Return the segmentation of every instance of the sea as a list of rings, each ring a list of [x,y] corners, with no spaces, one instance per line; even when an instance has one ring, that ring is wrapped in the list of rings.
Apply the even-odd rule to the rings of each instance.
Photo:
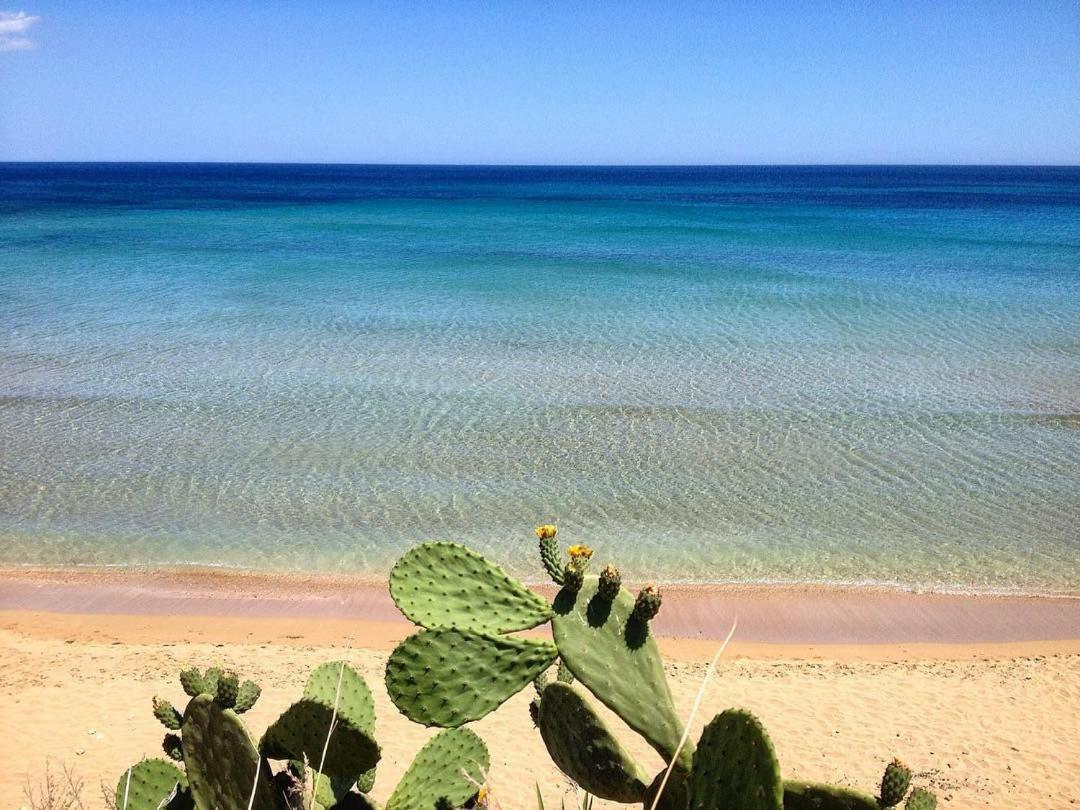
[[[561,539],[595,548],[594,565],[616,563],[627,580],[667,583],[828,584],[984,593],[1080,593],[1080,167],[518,167],[219,164],[7,164],[0,164],[0,566],[207,567],[378,577],[412,544],[433,538],[467,542],[527,581],[543,580],[533,527],[556,522]]]

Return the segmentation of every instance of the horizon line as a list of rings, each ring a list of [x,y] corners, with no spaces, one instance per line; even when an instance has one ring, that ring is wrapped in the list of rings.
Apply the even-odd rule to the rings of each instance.
[[[714,168],[1047,168],[1080,169],[1080,163],[993,163],[971,162],[943,163],[906,163],[902,162],[864,163],[855,162],[809,163],[782,162],[778,163],[757,162],[739,163],[472,163],[429,163],[358,161],[224,160],[53,160],[18,160],[0,159],[0,165],[208,165],[235,166],[310,166],[416,168],[555,168],[599,169],[614,168],[656,169],[689,168],[707,169]]]

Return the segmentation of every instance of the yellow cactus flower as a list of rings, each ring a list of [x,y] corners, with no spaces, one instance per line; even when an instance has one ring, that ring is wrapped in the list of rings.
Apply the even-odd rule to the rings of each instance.
[[[488,788],[486,785],[481,786],[475,798],[475,805],[479,807],[483,807],[487,805],[487,802],[489,793]]]
[[[535,532],[537,536],[540,540],[552,539],[556,536],[558,531],[556,526],[548,524],[549,525],[543,525],[536,527]]]
[[[568,548],[568,553],[572,560],[590,559],[594,551],[586,545],[575,545]]]

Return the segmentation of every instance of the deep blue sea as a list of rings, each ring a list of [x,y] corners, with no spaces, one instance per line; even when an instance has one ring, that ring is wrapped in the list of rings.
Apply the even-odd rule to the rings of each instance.
[[[472,543],[528,579],[539,579],[532,526],[556,521],[566,541],[588,543],[631,578],[666,581],[874,583],[993,591],[1080,592],[1080,169],[899,167],[531,168],[142,164],[0,164],[0,564],[161,566],[176,563],[379,575],[410,543],[439,537]]]

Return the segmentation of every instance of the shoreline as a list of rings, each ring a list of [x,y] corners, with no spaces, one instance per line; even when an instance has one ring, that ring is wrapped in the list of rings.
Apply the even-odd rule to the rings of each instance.
[[[916,644],[947,645],[1008,645],[1033,642],[1076,642],[1080,648],[1080,597],[967,594],[904,591],[899,589],[810,585],[664,585],[665,604],[654,624],[658,637],[708,642],[724,638],[737,616],[735,643],[787,647]],[[384,579],[209,569],[0,568],[0,610],[5,614],[57,614],[73,616],[180,617],[200,616],[254,622],[294,620],[394,626],[402,636],[411,626],[392,603]],[[550,586],[533,588],[549,598],[556,590]]]

